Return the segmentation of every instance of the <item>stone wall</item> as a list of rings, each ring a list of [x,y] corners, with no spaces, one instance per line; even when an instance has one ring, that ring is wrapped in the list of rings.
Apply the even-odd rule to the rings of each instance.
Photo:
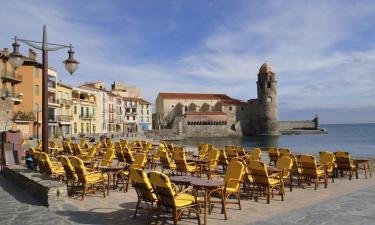
[[[183,137],[220,137],[235,136],[240,135],[234,131],[229,130],[226,125],[188,125],[184,127]]]
[[[16,184],[26,192],[32,196],[45,206],[52,207],[57,207],[64,202],[67,195],[67,189],[66,184],[61,182],[52,180],[49,176],[44,175],[27,169],[26,167],[18,165],[9,167],[5,167],[3,172],[6,179]]]
[[[313,121],[305,120],[307,121],[279,121],[278,123],[278,127],[280,131],[284,130],[299,129],[316,129],[316,123]]]
[[[8,99],[2,99],[1,97],[0,102],[0,131],[8,130],[12,128],[12,120],[11,122],[12,116],[12,105],[13,103]]]

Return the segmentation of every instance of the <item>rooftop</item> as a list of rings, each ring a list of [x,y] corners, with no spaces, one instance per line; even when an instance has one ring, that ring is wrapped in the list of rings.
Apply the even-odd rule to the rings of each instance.
[[[225,94],[212,94],[206,93],[208,94],[202,93],[166,93],[163,92],[159,93],[159,97],[160,96],[167,99],[202,99],[206,100],[208,99],[223,100],[225,99],[230,100],[231,98]]]

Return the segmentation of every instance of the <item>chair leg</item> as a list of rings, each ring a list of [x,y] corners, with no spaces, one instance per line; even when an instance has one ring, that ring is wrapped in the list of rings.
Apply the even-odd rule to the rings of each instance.
[[[177,210],[174,209],[173,211],[173,215],[174,225],[177,225],[178,218],[177,214]]]
[[[85,194],[87,190],[87,186],[85,183],[83,186],[83,191],[81,199],[81,201],[84,200]]]
[[[267,189],[267,204],[270,204],[270,193],[271,195],[270,191],[271,193],[271,189],[269,186]]]
[[[140,202],[140,199],[138,199],[135,209],[135,211],[133,216],[134,220],[136,217]]]
[[[238,201],[239,209],[240,211],[241,209],[241,203],[240,198],[240,194],[239,191],[236,195]]]

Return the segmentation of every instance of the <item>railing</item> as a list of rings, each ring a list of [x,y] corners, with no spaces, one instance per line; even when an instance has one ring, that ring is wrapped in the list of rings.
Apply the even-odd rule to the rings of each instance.
[[[23,97],[23,95],[21,94],[6,90],[6,91],[3,92],[2,96],[5,97],[11,98],[11,100],[16,101],[22,101]]]
[[[1,76],[2,80],[6,81],[15,82],[22,82],[23,76],[20,74],[2,74]]]
[[[56,82],[52,81],[48,81],[48,88],[52,88],[55,89],[56,87]]]
[[[55,104],[59,104],[57,101],[57,99],[49,98],[48,99],[48,103]]]
[[[109,123],[115,123],[115,119],[114,118],[110,118],[109,121]]]
[[[68,99],[59,99],[57,100],[58,104],[69,105],[73,104],[72,103],[72,101]]]
[[[79,119],[93,119],[94,117],[94,115],[89,115],[86,114],[78,116],[81,118]]]
[[[111,113],[115,113],[115,109],[114,108],[110,108],[109,111]]]
[[[72,121],[73,120],[73,116],[71,115],[58,115],[57,118],[58,121]]]

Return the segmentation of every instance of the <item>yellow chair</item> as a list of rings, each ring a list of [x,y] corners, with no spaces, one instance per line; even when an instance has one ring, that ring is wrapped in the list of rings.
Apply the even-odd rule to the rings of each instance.
[[[130,168],[130,172],[129,176],[132,181],[132,185],[137,193],[138,199],[135,210],[134,214],[134,218],[136,218],[137,213],[138,209],[143,209],[139,207],[142,201],[146,204],[148,212],[148,220],[149,224],[151,224],[152,216],[154,210],[156,206],[157,201],[157,197],[154,192],[154,190],[146,174],[142,169],[136,168]]]
[[[167,169],[168,171],[169,169],[169,173],[173,173],[176,169],[176,164],[171,162],[167,151],[162,149],[160,151],[159,149],[159,154],[162,168],[162,172]]]
[[[62,144],[63,144],[63,148],[65,155],[73,155],[72,143],[67,141],[63,141]]]
[[[133,163],[134,162],[134,158],[132,152],[129,148],[125,148],[125,150],[123,152],[126,164],[130,164],[129,165]]]
[[[201,144],[198,148],[198,158],[202,159],[206,158],[206,156],[208,152],[209,147],[208,144]]]
[[[335,161],[336,161],[336,157],[335,157],[334,153],[333,153],[329,151],[321,151],[320,153],[319,151],[320,161],[320,165],[325,165],[326,167],[326,171],[328,178],[330,175],[332,179],[332,183],[334,183],[334,179],[336,170],[336,166],[337,168]]]
[[[71,184],[72,189],[78,181],[78,177],[68,157],[63,155],[61,155],[60,157],[59,155],[59,160],[62,164],[65,172],[66,178],[66,182],[68,188],[69,186],[69,181]]]
[[[234,160],[229,163],[224,179],[224,186],[214,191],[213,193],[217,193],[222,199],[223,212],[225,217],[225,220],[227,220],[226,205],[229,204],[238,204],[240,211],[241,209],[240,192],[241,182],[243,181],[243,177],[245,174],[245,166],[241,161],[237,160]],[[228,200],[230,196],[234,196],[237,200],[237,202],[233,202],[229,201]],[[211,205],[210,200],[209,201],[209,205]]]
[[[92,146],[94,147],[90,147],[88,150],[87,154],[81,156],[80,158],[87,161],[92,161],[95,157],[97,151],[96,147]]]
[[[207,173],[208,180],[209,179],[210,179],[212,174],[217,174],[218,170],[218,162],[220,154],[219,150],[215,149],[212,149],[208,151],[207,158],[207,164],[203,166],[203,171]]]
[[[136,168],[144,169],[146,165],[147,161],[147,157],[145,153],[139,153],[135,156],[134,161],[131,165],[131,167]]]
[[[231,160],[231,158],[236,157],[238,157],[238,155],[235,149],[232,145],[227,145],[226,148],[226,154],[230,162]]]
[[[292,190],[292,180],[290,179],[291,174],[291,170],[293,166],[293,160],[291,157],[285,156],[283,156],[279,158],[276,163],[276,168],[282,171],[282,177],[284,184],[289,183],[289,186],[291,192]]]
[[[340,170],[341,176],[343,176],[343,171],[345,171],[349,172],[349,180],[351,180],[354,171],[356,174],[356,179],[358,179],[358,172],[356,164],[351,160],[350,155],[348,152],[343,151],[339,151],[334,153],[335,154],[337,167],[336,176]]]
[[[269,164],[270,166],[273,162],[273,165],[276,165],[276,163],[280,155],[279,150],[278,148],[274,147],[269,147],[268,150],[268,154],[270,162]]]
[[[65,174],[64,168],[56,163],[52,163],[47,153],[42,152],[40,153],[39,154],[39,160],[43,163],[44,167],[44,169],[43,169],[45,174],[57,179],[61,180],[64,178]]]
[[[270,204],[270,197],[274,195],[274,190],[277,189],[279,190],[279,195],[281,196],[281,200],[284,201],[284,187],[282,177],[280,177],[276,174],[269,175],[265,163],[264,163],[260,161],[250,161],[248,167],[249,165],[250,170],[253,180],[253,188],[251,196],[255,196],[254,197],[257,202],[258,197],[255,194],[255,189],[258,188],[262,194],[263,190],[264,190],[267,197],[267,204]]]
[[[325,188],[327,188],[328,184],[328,177],[325,170],[326,166],[325,165],[317,166],[315,158],[313,155],[302,155],[299,160],[301,164],[302,171],[301,175],[304,179],[305,183],[309,184],[312,180],[315,184],[314,190],[315,189],[316,191],[319,184],[320,179],[324,179]]]
[[[158,206],[158,213],[157,220],[158,220],[161,210],[161,206],[167,209],[172,210],[174,224],[176,225],[178,221],[181,218],[183,211],[191,211],[195,212],[198,220],[198,224],[200,225],[200,220],[198,206],[198,197],[182,192],[178,194],[173,190],[172,185],[170,181],[168,176],[160,172],[153,171],[149,173],[150,181],[153,187],[158,200],[157,204]],[[156,220],[156,224],[159,222]]]
[[[260,148],[253,148],[250,153],[248,159],[248,161],[260,161],[262,157],[262,152]]]
[[[200,171],[195,163],[187,163],[186,158],[186,156],[183,151],[175,151],[174,155],[174,159],[176,166],[176,170],[178,173],[179,171],[182,176],[183,172],[185,175],[189,173],[192,175],[196,174],[200,175],[199,174]],[[176,148],[177,150],[177,147]]]
[[[289,149],[287,148],[280,148],[279,150],[280,156],[283,156],[285,153],[287,155],[291,153]]]
[[[238,156],[241,157],[245,156],[246,154],[244,147],[240,146],[236,146],[235,149],[237,153]]]
[[[219,149],[220,153],[219,160],[219,165],[221,165],[223,169],[224,173],[225,173],[226,170],[229,163],[226,152],[224,149]]]
[[[99,166],[111,166],[112,164],[113,159],[115,155],[113,149],[108,149],[106,153],[104,154],[103,159],[99,161]]]
[[[77,157],[72,157],[70,160],[74,168],[78,178],[77,188],[80,184],[82,188],[82,195],[81,200],[83,200],[86,194],[87,193],[92,192],[94,193],[99,190],[103,192],[103,197],[105,197],[105,180],[103,175],[100,171],[90,172],[86,171],[86,169],[81,159]]]
[[[85,150],[83,150],[80,144],[73,144],[73,152],[75,156],[82,157],[88,154],[87,153]]]

